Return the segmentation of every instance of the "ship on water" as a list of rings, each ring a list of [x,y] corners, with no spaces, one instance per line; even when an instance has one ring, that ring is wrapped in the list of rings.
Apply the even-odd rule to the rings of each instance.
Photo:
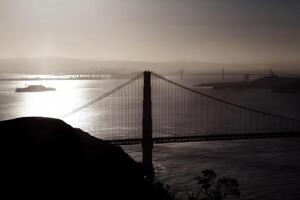
[[[21,88],[16,88],[15,92],[39,92],[50,91],[54,91],[57,89],[50,87],[46,87],[42,85],[29,85],[29,86]]]

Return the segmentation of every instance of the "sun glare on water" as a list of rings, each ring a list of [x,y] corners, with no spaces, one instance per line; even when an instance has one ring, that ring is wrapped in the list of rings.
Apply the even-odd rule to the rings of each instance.
[[[43,85],[47,87],[53,87],[57,90],[55,91],[34,92],[22,93],[24,100],[24,109],[20,112],[22,112],[21,116],[39,116],[48,117],[61,118],[65,114],[77,106],[81,104],[80,99],[82,98],[78,98],[80,94],[76,89],[76,81],[40,81],[36,82],[32,82],[27,85]]]

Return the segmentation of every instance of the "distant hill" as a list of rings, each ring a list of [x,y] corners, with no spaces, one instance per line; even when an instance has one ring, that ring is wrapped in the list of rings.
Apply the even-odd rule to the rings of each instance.
[[[146,69],[155,71],[159,73],[170,74],[179,74],[180,70],[184,70],[186,73],[209,72],[220,72],[223,68],[227,71],[256,71],[269,70],[270,66],[262,65],[237,64],[221,63],[195,62],[183,61],[157,62],[128,61],[126,60],[102,60],[82,59],[58,57],[42,57],[40,58],[20,58],[0,59],[0,73],[42,74],[59,74],[82,73],[94,73],[103,71],[125,74],[146,70]],[[288,66],[282,67],[284,65],[271,65],[272,69],[276,70],[289,69],[295,70],[300,68],[294,64],[289,64]]]
[[[211,87],[215,89],[231,89],[237,90],[258,89],[270,89],[274,92],[289,93],[299,93],[300,91],[300,78],[296,78],[282,77],[272,74],[273,75],[263,77],[252,81],[233,82],[213,83],[208,83],[197,85],[200,86]]]

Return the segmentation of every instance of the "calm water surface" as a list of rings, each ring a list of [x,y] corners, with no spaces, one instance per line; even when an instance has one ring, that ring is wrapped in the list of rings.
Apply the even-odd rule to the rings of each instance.
[[[174,191],[181,193],[188,189],[194,189],[198,186],[193,182],[193,177],[199,175],[203,169],[210,168],[222,175],[227,175],[237,179],[240,183],[242,195],[243,199],[300,199],[300,139],[270,139],[235,141],[204,142],[155,145],[154,152],[154,163],[159,179],[166,181]],[[103,94],[126,80],[98,80],[88,81],[70,80],[68,81],[14,81],[0,82],[0,120],[24,116],[38,116],[59,117],[85,103]],[[236,103],[261,110],[300,119],[300,95],[296,94],[278,94],[263,90],[257,91],[239,91],[202,89],[201,91],[214,96]],[[14,93],[14,88],[26,86],[24,84],[43,84],[49,87],[54,87],[58,90],[53,92],[29,93]],[[133,157],[137,160],[141,160],[141,150],[139,145],[122,147]],[[193,87],[202,81],[189,79],[181,81],[183,84]]]

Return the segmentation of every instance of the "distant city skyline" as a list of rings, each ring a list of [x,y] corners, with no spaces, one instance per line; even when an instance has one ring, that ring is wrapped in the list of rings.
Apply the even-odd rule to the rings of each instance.
[[[157,0],[152,1],[146,0],[74,0],[70,1],[60,0],[0,0],[0,59],[27,57],[61,57],[98,60],[124,60],[131,61],[164,62],[176,61],[185,62],[232,63],[243,64],[300,65],[300,1],[292,0],[281,1],[277,0],[228,0],[224,1],[214,0]]]

